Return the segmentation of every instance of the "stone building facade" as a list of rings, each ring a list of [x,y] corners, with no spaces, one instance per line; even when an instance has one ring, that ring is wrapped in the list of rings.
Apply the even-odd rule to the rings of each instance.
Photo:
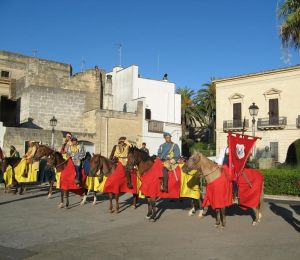
[[[51,144],[51,131],[50,120],[54,115],[57,120],[57,124],[55,128],[55,148],[59,149],[63,141],[63,138],[68,131],[77,136],[80,142],[84,143],[88,151],[98,153],[108,157],[114,145],[120,136],[126,136],[129,141],[138,145],[147,140],[145,134],[149,121],[146,117],[149,100],[153,100],[153,94],[144,93],[143,97],[126,96],[125,100],[120,101],[120,89],[126,94],[136,87],[118,80],[118,89],[115,89],[117,78],[116,74],[108,73],[97,67],[73,74],[71,65],[4,51],[0,51],[0,144],[7,151],[10,145],[14,145],[23,154],[25,150],[25,142],[31,140],[47,144]],[[176,137],[180,142],[181,130],[180,122],[177,118],[180,113],[180,105],[178,111],[170,118],[174,118],[158,124],[163,123],[163,129],[152,133],[157,143],[153,149],[154,154],[157,150],[157,145],[163,141],[161,130],[176,132]],[[173,99],[180,103],[180,96],[175,96],[175,84],[157,80],[156,85],[162,89],[166,87],[173,93]],[[159,111],[174,110],[176,105],[169,109],[167,103],[163,107],[160,103],[157,107],[152,106]],[[126,102],[128,109],[119,109],[118,103],[122,108]],[[148,81],[146,83],[145,88],[149,87]],[[157,91],[157,97],[161,94]]]
[[[262,72],[215,80],[216,88],[216,142],[217,154],[227,146],[227,131],[242,132],[244,118],[246,129],[245,134],[252,135],[252,118],[249,113],[249,106],[254,102],[259,108],[258,114],[255,118],[255,126],[254,124],[255,135],[263,139],[257,141],[256,150],[257,157],[268,145],[275,160],[281,163],[285,162],[295,142],[300,139],[300,104],[299,100],[300,94],[300,66],[294,66],[285,68]]]

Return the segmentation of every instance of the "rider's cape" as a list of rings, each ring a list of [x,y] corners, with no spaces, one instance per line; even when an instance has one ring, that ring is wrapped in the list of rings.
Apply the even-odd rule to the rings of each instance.
[[[22,159],[18,165],[14,168],[16,181],[19,183],[30,183],[37,182],[37,175],[39,168],[39,163],[37,162],[32,163],[34,164],[29,164],[29,170],[27,178],[22,176],[26,167],[26,160],[24,159]],[[10,166],[8,166],[5,173],[4,173],[3,177],[6,184],[8,186],[12,185],[13,179],[12,180],[13,172],[12,167]]]

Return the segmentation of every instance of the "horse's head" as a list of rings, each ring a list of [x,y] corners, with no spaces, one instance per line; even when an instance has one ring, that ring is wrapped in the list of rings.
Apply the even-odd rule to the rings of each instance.
[[[47,163],[46,167],[49,168],[51,167],[55,167],[56,163],[57,164],[55,155],[54,154],[53,152],[52,154],[48,155],[47,159]]]
[[[137,148],[134,146],[130,146],[128,151],[127,162],[126,168],[130,170],[132,170],[137,163],[138,163],[136,159],[137,155],[136,150]]]
[[[183,170],[186,172],[190,172],[188,171],[194,170],[201,171],[201,163],[203,159],[203,157],[202,153],[198,152],[194,152],[193,154],[188,160],[185,164],[183,168]]]
[[[45,145],[38,145],[34,157],[35,160],[41,160],[42,157],[47,157],[53,153],[55,151],[49,147]]]
[[[104,175],[105,175],[109,174],[112,170],[114,166],[114,163],[108,159],[103,156],[102,156],[99,154],[94,154],[90,161],[90,169],[89,176]]]
[[[6,170],[8,166],[8,163],[6,158],[4,158],[1,163],[1,171],[3,174]]]

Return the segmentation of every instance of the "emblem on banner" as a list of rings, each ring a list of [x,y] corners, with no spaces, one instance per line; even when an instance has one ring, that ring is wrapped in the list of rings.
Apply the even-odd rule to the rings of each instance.
[[[236,144],[236,154],[239,159],[241,159],[245,157],[245,146],[242,144]]]

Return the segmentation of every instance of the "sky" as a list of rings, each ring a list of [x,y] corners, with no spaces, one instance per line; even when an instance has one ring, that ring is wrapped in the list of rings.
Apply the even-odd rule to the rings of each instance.
[[[200,0],[43,0],[0,0],[0,22],[1,26],[0,43],[0,50],[10,51],[37,57],[71,64],[74,72],[97,66],[109,72],[112,68],[120,63],[119,46],[122,45],[121,66],[125,67],[134,64],[139,66],[139,72],[142,77],[161,79],[166,72],[170,81],[175,83],[177,87],[189,87],[196,90],[212,78],[219,78],[279,68],[299,64],[300,53],[293,50],[282,50],[278,33],[280,22],[277,17],[276,9],[281,0],[212,0],[208,1]]]

